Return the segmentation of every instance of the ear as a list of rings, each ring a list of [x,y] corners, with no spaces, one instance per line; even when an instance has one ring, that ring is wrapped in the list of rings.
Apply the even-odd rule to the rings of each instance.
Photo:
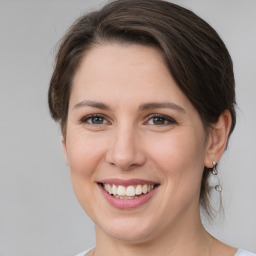
[[[229,110],[225,110],[219,117],[218,121],[214,124],[212,126],[209,135],[207,145],[207,150],[205,158],[204,165],[209,168],[213,168],[213,161],[214,161],[218,162],[220,159],[226,147],[227,142],[230,129],[232,122],[232,118]]]
[[[65,159],[68,166],[69,166],[69,163],[67,153],[66,139],[63,137],[62,140],[62,146],[64,154]]]

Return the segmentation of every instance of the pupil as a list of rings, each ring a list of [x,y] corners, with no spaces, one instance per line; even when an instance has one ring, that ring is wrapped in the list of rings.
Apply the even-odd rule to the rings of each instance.
[[[92,123],[95,124],[102,124],[103,122],[103,118],[101,117],[93,117],[92,119]]]
[[[164,124],[165,120],[163,118],[159,117],[155,117],[153,120],[153,123],[156,125],[160,125]]]

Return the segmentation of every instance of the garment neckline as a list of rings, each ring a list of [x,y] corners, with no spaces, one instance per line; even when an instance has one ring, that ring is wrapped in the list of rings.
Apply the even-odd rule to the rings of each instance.
[[[84,256],[85,256],[89,253],[94,249],[96,248],[94,247],[92,248],[91,248],[83,252]],[[241,252],[247,252],[245,250],[241,249],[237,249],[236,253],[233,255],[236,256]]]

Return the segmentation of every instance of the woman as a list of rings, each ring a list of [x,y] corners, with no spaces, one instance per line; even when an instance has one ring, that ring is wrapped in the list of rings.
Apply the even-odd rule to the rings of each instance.
[[[79,19],[64,37],[57,56],[57,62],[51,81],[49,92],[49,105],[52,117],[61,124],[63,136],[63,147],[67,162],[70,167],[74,190],[80,204],[95,224],[96,236],[96,247],[79,255],[224,255],[254,255],[248,252],[231,247],[217,240],[207,233],[200,220],[200,203],[211,216],[209,197],[212,187],[218,193],[222,190],[218,181],[208,182],[213,177],[218,177],[217,165],[226,147],[228,139],[236,124],[234,81],[232,61],[224,44],[215,31],[204,21],[193,13],[181,7],[167,2],[154,0],[121,0],[112,2],[99,11],[91,13]]]

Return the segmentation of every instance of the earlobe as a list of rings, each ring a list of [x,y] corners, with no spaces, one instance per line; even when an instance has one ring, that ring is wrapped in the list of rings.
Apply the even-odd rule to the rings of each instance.
[[[64,137],[62,139],[62,146],[65,159],[68,166],[69,166],[69,163],[67,153],[66,141]]]
[[[204,163],[206,167],[211,168],[213,167],[213,161],[214,161],[218,162],[222,155],[226,147],[227,142],[230,129],[232,122],[232,118],[229,110],[225,110],[219,117],[218,121],[214,124],[212,126],[209,135],[208,142],[207,151]]]

